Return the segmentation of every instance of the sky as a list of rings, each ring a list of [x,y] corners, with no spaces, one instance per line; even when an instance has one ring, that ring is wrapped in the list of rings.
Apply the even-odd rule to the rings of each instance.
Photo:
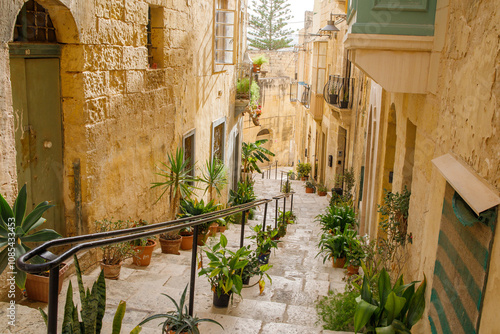
[[[304,15],[305,11],[313,11],[314,4],[314,0],[287,0],[290,4],[290,8],[292,12],[291,15],[293,16],[289,23],[289,27],[296,31],[293,37],[298,39],[298,30],[304,27]]]

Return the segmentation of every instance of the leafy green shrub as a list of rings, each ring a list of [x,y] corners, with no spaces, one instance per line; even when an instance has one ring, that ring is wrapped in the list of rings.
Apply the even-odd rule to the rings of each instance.
[[[332,231],[336,228],[339,228],[342,233],[348,226],[353,227],[357,225],[356,215],[351,205],[345,204],[337,206],[329,206],[324,214],[317,215],[315,221],[317,221],[322,225],[321,228],[324,232],[330,233]]]
[[[357,305],[356,298],[361,294],[355,290],[353,291],[347,291],[343,293],[334,293],[333,291],[329,291],[329,295],[324,297],[317,302],[316,307],[319,321],[323,323],[323,329],[337,331],[354,331],[354,316]]]

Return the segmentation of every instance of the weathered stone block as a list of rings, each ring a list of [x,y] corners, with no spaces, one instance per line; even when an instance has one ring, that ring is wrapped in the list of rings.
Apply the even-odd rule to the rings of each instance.
[[[125,84],[126,78],[125,71],[110,71],[109,74],[109,94],[112,95],[121,94],[125,93]]]
[[[137,23],[138,24],[147,25],[148,19],[148,7],[149,7],[148,3],[139,1],[125,1],[125,16],[124,20],[127,22]]]
[[[84,91],[83,93],[84,79],[83,74],[79,72],[71,72],[61,71],[61,92],[62,98],[68,97],[75,98],[82,97],[83,99]]]
[[[107,117],[108,111],[108,101],[107,97],[104,97],[96,99],[88,100],[86,103],[86,110],[88,114],[88,123],[96,123],[104,121]]]
[[[109,73],[105,71],[99,71],[97,72],[83,72],[83,85],[84,93],[85,98],[94,98],[99,97],[105,95],[108,91]]]
[[[144,87],[144,72],[142,71],[127,71],[126,74],[126,87],[127,93],[133,93],[142,91]]]
[[[149,70],[145,72],[146,74],[146,90],[150,90],[157,89],[165,85],[165,71],[161,69],[157,69],[159,70]]]
[[[148,56],[146,47],[123,47],[123,65],[124,69],[147,69],[147,56]]]
[[[121,47],[109,46],[96,46],[93,45],[85,47],[85,70],[89,71],[106,70],[115,70],[122,69],[123,51]]]
[[[75,72],[84,70],[84,45],[67,44],[63,46],[61,52],[61,63],[60,61],[61,70]]]

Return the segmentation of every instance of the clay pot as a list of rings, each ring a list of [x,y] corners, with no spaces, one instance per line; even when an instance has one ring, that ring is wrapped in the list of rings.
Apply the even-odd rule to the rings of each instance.
[[[208,236],[213,237],[211,236],[216,236],[216,233],[218,229],[218,225],[216,223],[212,223],[212,225],[210,225],[209,230]]]
[[[217,231],[217,232],[224,233],[227,227],[225,226],[218,226]]]
[[[301,177],[301,181],[306,181],[307,179],[307,177]]]
[[[230,294],[221,293],[219,297],[215,291],[213,293],[213,305],[220,308],[227,307],[229,303],[230,295],[231,297],[232,292],[228,293]]]
[[[165,239],[159,238],[162,251],[162,253],[180,255],[179,249],[182,241],[182,239],[179,235],[179,238],[174,240]]]
[[[152,253],[154,249],[157,244],[156,241],[148,239],[148,245],[144,246],[135,246],[134,249],[136,253],[133,257],[133,261],[132,261],[134,265],[143,266],[148,266],[150,263],[152,255]]]
[[[198,237],[197,241],[197,245],[202,246],[204,246],[207,240],[208,236],[208,234],[206,233],[204,234],[199,234]]]
[[[253,64],[253,72],[256,73],[260,73],[261,65],[255,64]]]
[[[351,276],[357,274],[355,275],[359,274],[359,266],[357,266],[349,265],[347,268],[347,272],[348,276]]]
[[[118,264],[112,265],[108,265],[101,262],[100,261],[100,266],[104,273],[104,277],[110,279],[117,280],[119,277],[121,268],[123,261]]]
[[[180,249],[184,250],[188,250],[192,249],[193,243],[193,234],[189,234],[191,235],[181,235],[181,242]]]
[[[259,126],[260,124],[260,122],[258,118],[256,117],[251,119],[253,120],[252,121],[255,126]]]
[[[332,257],[333,267],[336,268],[344,268],[346,259],[345,257],[340,258],[336,258],[336,259]]]
[[[310,188],[306,187],[306,193],[314,193],[314,188]]]
[[[327,192],[324,192],[318,191],[318,195],[321,196],[326,196],[327,194]]]
[[[28,298],[35,301],[40,301],[48,304],[49,292],[49,276],[44,276],[27,273],[27,277],[25,285],[26,293]],[[59,275],[59,279],[58,294],[61,291],[65,273],[68,269],[69,265],[64,263],[60,265]]]

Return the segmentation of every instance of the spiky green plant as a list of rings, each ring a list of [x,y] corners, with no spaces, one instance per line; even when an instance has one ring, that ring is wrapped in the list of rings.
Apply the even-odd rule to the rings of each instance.
[[[217,195],[221,197],[221,192],[228,183],[227,175],[225,165],[220,161],[216,159],[210,161],[206,161],[205,167],[202,171],[202,175],[199,180],[200,181],[206,184],[204,194],[208,192],[210,201],[214,200],[214,190]]]
[[[29,242],[43,242],[62,237],[61,235],[52,229],[43,229],[35,232],[35,230],[43,224],[47,219],[41,217],[45,211],[54,206],[45,201],[37,205],[34,210],[26,215],[27,201],[27,190],[25,184],[19,192],[12,209],[4,198],[0,193],[0,247],[5,247],[0,253],[0,273],[2,273],[9,264],[10,249],[14,248],[15,252],[14,257],[16,263],[19,257],[32,249],[25,244]],[[17,270],[15,277],[15,283],[21,289],[25,289],[26,273],[21,270]],[[44,261],[40,258],[36,257],[30,262],[35,263],[40,263]],[[12,267],[10,271],[15,271],[13,267],[15,264],[11,263]]]
[[[188,284],[186,286],[180,300],[179,304],[171,297],[162,293],[165,296],[171,300],[175,307],[175,311],[170,311],[163,314],[157,314],[149,317],[142,321],[138,326],[140,326],[152,320],[166,318],[162,325],[162,333],[166,333],[169,331],[175,331],[176,334],[184,333],[195,334],[199,334],[198,324],[202,322],[210,322],[218,325],[223,328],[221,324],[214,320],[205,318],[202,319],[195,317],[189,315],[187,305],[185,305]]]
[[[257,164],[259,162],[270,161],[269,156],[275,156],[275,154],[261,146],[269,140],[265,139],[263,140],[258,140],[254,143],[250,143],[242,142],[242,171],[245,173],[252,173],[254,170],[261,174],[261,171]]]
[[[101,333],[106,304],[106,286],[103,271],[101,270],[99,277],[94,283],[91,289],[85,290],[77,257],[74,254],[74,260],[80,296],[81,308],[80,317],[83,321],[79,321],[78,313],[78,309],[73,302],[73,288],[70,280],[67,292],[61,334],[99,334]],[[112,334],[119,334],[121,330],[121,325],[126,309],[126,303],[121,300],[114,317],[112,329]],[[40,307],[39,310],[46,324],[47,324],[47,315]],[[138,334],[142,329],[138,326],[131,331],[131,334]]]

